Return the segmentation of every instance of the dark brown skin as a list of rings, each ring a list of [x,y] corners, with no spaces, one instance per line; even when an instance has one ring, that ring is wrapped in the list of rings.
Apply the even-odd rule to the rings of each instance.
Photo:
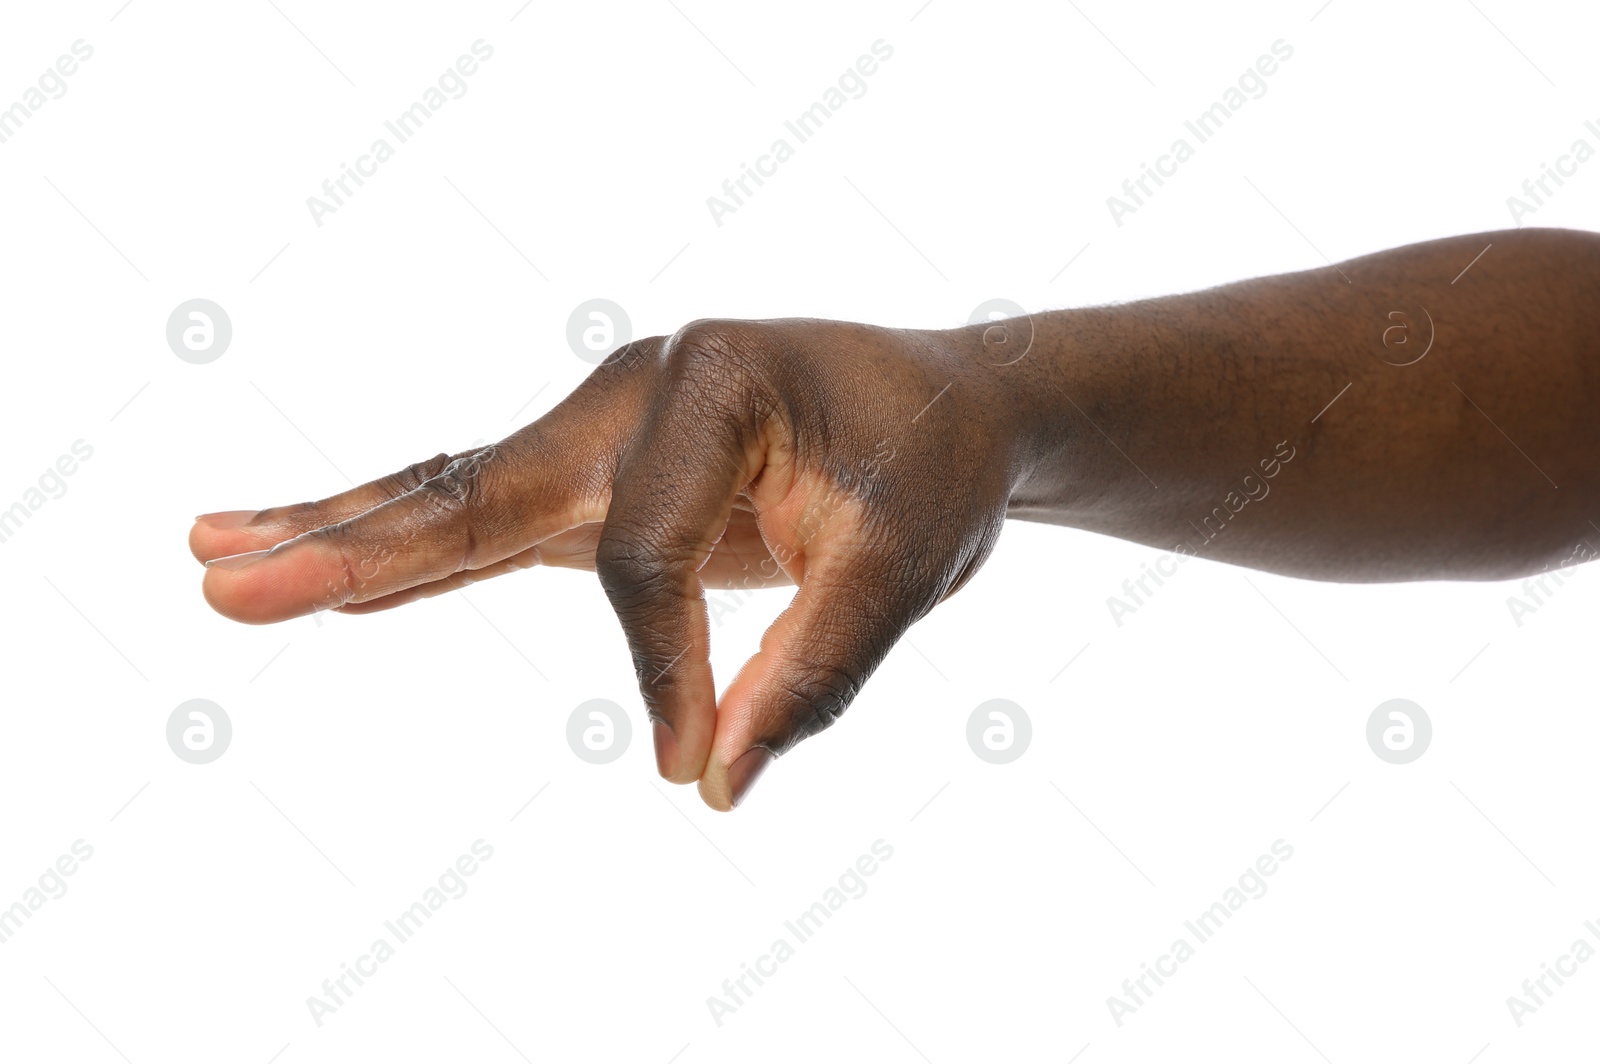
[[[596,570],[627,635],[666,779],[695,782],[712,808],[731,809],[770,760],[837,719],[902,633],[972,576],[992,550],[1007,517],[1062,524],[1275,572],[1338,581],[1510,578],[1565,564],[1579,544],[1600,541],[1600,336],[1600,236],[1561,230],[1523,230],[1437,240],[1306,272],[1241,282],[1203,292],[935,332],[812,320],[706,321],[620,349],[552,412],[496,445],[428,461],[318,503],[201,516],[189,535],[193,553],[208,565],[202,590],[213,608],[234,620],[267,624],[324,609],[369,613],[537,564]],[[800,590],[718,702],[711,673],[705,590],[792,584]],[[1256,491],[1246,519],[1207,537],[1204,519],[1219,527]]]

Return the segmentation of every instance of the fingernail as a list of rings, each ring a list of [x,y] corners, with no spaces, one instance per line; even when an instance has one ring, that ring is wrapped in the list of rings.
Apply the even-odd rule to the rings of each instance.
[[[216,529],[234,529],[250,524],[260,511],[240,510],[233,510],[201,514],[196,518],[196,522],[204,522]]]
[[[653,737],[658,773],[667,779],[677,767],[679,747],[673,729],[662,719],[653,719]]]
[[[740,805],[746,795],[774,758],[771,752],[763,748],[756,747],[740,756],[728,769],[728,777],[732,804],[736,807]]]
[[[205,563],[206,569],[214,568],[235,571],[245,568],[271,553],[270,549],[240,553],[210,560]]]

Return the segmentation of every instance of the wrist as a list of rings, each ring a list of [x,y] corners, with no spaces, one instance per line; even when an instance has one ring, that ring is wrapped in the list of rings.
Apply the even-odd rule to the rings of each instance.
[[[947,342],[970,370],[974,386],[983,391],[1009,481],[1007,516],[1066,524],[1074,513],[1103,499],[1132,468],[1115,468],[1104,456],[1123,462],[1105,441],[1124,447],[1120,412],[1107,406],[1107,387],[1100,370],[1104,363],[1097,345],[1091,342],[1083,311],[1062,310],[963,326],[946,331]]]

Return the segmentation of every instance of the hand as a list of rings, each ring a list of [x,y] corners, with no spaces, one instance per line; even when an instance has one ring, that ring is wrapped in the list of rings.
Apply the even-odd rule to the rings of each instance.
[[[698,781],[705,802],[723,811],[738,803],[768,762],[836,721],[904,631],[974,574],[997,540],[1023,459],[1015,397],[1007,397],[981,330],[909,331],[821,321],[695,322],[670,337],[641,340],[615,353],[549,414],[495,445],[432,459],[320,502],[202,516],[189,534],[191,549],[206,565],[203,594],[220,614],[249,623],[277,622],[323,609],[370,613],[538,564],[595,570],[622,624],[654,731],[659,772],[674,782]],[[788,583],[799,591],[717,703],[710,663],[705,588],[755,588]]]

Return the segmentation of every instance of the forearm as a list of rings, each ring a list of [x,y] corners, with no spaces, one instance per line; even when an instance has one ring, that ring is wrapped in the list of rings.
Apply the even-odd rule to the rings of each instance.
[[[1533,230],[1438,240],[1307,272],[1247,281],[1193,294],[1033,317],[1033,346],[1021,361],[994,370],[1011,376],[1026,429],[1009,516],[1070,525],[1152,545],[1298,576],[1351,581],[1506,577],[1568,562],[1578,543],[1600,541],[1600,428],[1600,236],[1558,230]],[[1494,247],[1463,276],[1460,271],[1492,240]]]

